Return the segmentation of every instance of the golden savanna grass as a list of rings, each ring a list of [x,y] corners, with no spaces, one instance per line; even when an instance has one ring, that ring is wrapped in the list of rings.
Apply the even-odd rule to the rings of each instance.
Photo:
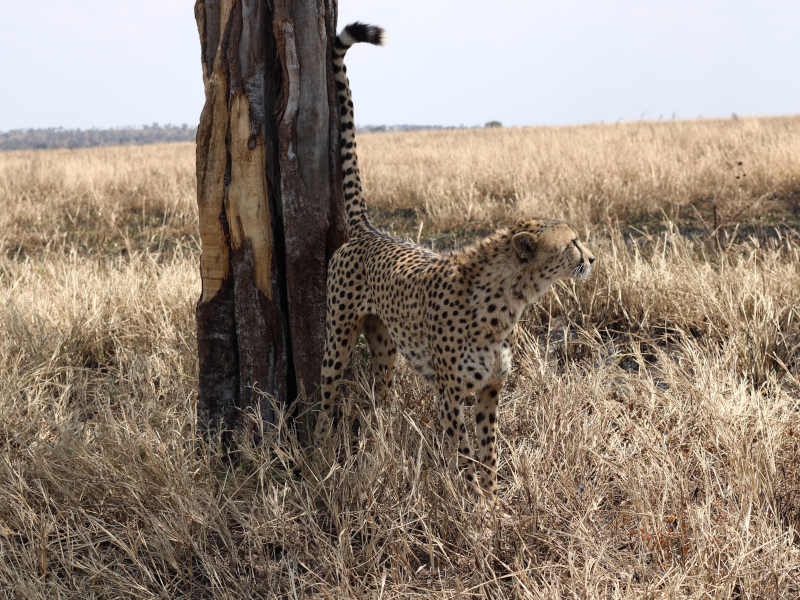
[[[584,233],[598,258],[593,276],[580,284],[561,285],[528,313],[514,334],[515,366],[500,403],[500,503],[492,509],[463,494],[463,483],[430,448],[436,434],[433,397],[421,381],[401,363],[395,402],[375,408],[361,353],[349,393],[363,410],[356,450],[326,468],[307,462],[286,428],[271,429],[251,415],[263,438],[259,445],[244,439],[241,459],[232,467],[216,447],[196,438],[194,419],[197,379],[194,308],[199,292],[193,145],[0,153],[0,596],[15,598],[252,598],[798,598],[800,589],[800,117],[361,135],[358,146],[372,214],[378,225],[440,248],[456,246],[519,216],[568,218]]]

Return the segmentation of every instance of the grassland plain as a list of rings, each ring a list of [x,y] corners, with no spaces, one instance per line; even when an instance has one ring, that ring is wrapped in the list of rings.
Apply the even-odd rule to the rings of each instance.
[[[328,468],[307,464],[305,479],[293,475],[302,454],[284,428],[264,431],[262,444],[244,440],[241,461],[231,469],[214,445],[197,440],[194,427],[197,375],[193,309],[199,293],[193,144],[0,153],[0,596],[18,598],[473,598],[800,598],[800,117],[363,135],[359,145],[371,214],[378,225],[441,249],[460,245],[521,215],[565,218],[585,234],[598,259],[593,277],[579,285],[561,285],[530,311],[514,335],[514,368],[500,406],[500,503],[493,511],[463,495],[463,483],[430,449],[436,431],[432,396],[422,381],[401,363],[395,402],[375,408],[366,371],[356,367],[350,393],[363,409],[362,430],[354,452]]]

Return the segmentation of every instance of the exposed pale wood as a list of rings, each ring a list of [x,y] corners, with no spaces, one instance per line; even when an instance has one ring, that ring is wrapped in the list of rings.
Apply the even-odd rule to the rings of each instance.
[[[224,181],[227,159],[225,143],[226,128],[222,125],[227,122],[227,85],[220,60],[215,61],[212,68],[203,59],[203,66],[206,101],[198,126],[196,156],[197,190],[199,213],[199,225],[202,248],[200,263],[202,287],[202,302],[207,302],[218,293],[224,280],[228,276],[229,262],[228,248],[219,216],[221,212],[224,193]],[[197,2],[196,9],[200,37],[204,39],[207,25],[218,26],[218,19],[205,10],[203,3]],[[214,59],[204,51],[204,58]],[[218,39],[222,36],[211,36]]]
[[[272,292],[270,282],[270,265],[272,261],[272,241],[270,217],[268,208],[266,180],[264,169],[265,159],[263,138],[251,134],[249,104],[245,95],[239,92],[232,98],[230,112],[230,140],[231,176],[227,191],[226,213],[230,229],[230,242],[233,249],[240,250],[245,242],[249,243],[254,259],[255,280],[257,289],[271,300]]]

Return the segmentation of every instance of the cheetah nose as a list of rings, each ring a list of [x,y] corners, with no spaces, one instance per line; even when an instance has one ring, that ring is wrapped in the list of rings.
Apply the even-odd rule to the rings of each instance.
[[[588,261],[591,265],[595,260],[595,258],[593,256],[588,258]]]

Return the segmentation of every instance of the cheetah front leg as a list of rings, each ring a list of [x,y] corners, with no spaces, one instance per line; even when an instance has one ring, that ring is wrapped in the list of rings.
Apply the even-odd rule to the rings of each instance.
[[[381,319],[374,315],[369,315],[364,318],[363,324],[364,332],[371,354],[375,384],[375,395],[379,402],[385,404],[388,400],[392,389],[394,364],[396,359],[396,346],[387,328]]]
[[[479,442],[478,451],[480,480],[481,488],[487,492],[494,498],[497,493],[497,465],[496,442],[496,426],[498,399],[502,383],[488,385],[479,391],[477,395],[477,401],[474,411],[474,416],[476,431],[476,438]]]
[[[455,386],[440,383],[440,394],[441,398],[438,413],[439,421],[449,453],[452,454],[453,448],[457,448],[456,459],[456,464],[459,471],[464,470],[467,481],[474,484],[476,480],[474,472],[474,459],[467,434],[464,418],[465,397]]]

